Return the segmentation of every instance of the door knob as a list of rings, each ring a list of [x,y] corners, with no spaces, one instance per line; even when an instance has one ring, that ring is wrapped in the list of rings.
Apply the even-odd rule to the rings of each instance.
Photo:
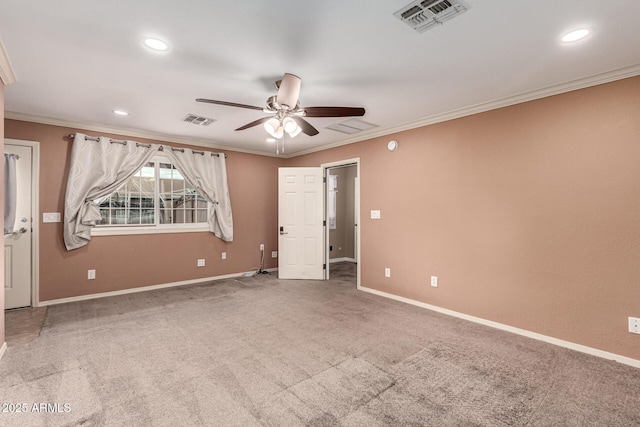
[[[22,234],[26,233],[28,231],[25,227],[21,227],[23,228],[20,228],[19,232]]]

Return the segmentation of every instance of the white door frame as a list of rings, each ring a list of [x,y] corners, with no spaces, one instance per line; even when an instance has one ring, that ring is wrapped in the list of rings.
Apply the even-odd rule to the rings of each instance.
[[[4,142],[5,146],[8,145],[31,147],[32,151],[32,201],[31,205],[32,209],[31,215],[32,219],[31,223],[32,227],[31,258],[31,307],[37,307],[40,305],[39,296],[39,225],[40,221],[39,214],[39,183],[40,161],[40,143],[36,141],[18,140],[5,138]]]
[[[360,157],[321,164],[323,171],[323,175],[325,178],[325,199],[327,194],[326,182],[328,178],[328,169],[341,166],[356,165],[357,170],[356,189],[354,196],[355,198],[355,210],[359,215],[360,209]],[[360,246],[361,242],[360,238],[361,230],[361,218],[357,217],[356,220],[356,248],[355,248],[357,268],[357,288],[360,289],[361,285],[361,253]],[[330,270],[329,231],[329,227],[326,225],[324,242],[325,264],[327,265],[327,269],[325,272],[325,280],[329,279]],[[328,218],[327,211],[328,203],[325,202],[325,207],[324,218],[326,222]]]

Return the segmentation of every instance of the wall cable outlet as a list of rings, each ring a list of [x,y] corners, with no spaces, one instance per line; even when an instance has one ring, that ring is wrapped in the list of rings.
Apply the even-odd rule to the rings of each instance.
[[[636,334],[640,334],[640,318],[628,317],[629,323],[629,332],[632,333]]]

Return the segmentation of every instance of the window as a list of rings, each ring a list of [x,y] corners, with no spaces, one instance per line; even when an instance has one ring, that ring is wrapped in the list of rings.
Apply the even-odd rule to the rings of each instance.
[[[155,157],[110,195],[94,201],[98,204],[102,219],[92,231],[92,235],[117,234],[129,234],[188,231],[207,231],[208,202],[189,184],[178,170],[165,157]]]

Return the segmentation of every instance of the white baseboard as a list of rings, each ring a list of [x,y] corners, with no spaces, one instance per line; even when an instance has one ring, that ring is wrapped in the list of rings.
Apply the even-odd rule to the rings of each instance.
[[[7,349],[7,344],[5,341],[0,348],[0,360],[1,360],[4,354]]]
[[[598,357],[611,360],[640,369],[640,360],[638,360],[582,345],[563,340],[507,325],[462,313],[432,305],[418,301],[377,290],[360,286],[358,289],[370,293],[423,308],[462,319],[516,334],[541,341],[587,354]]]
[[[343,257],[339,258],[334,258],[329,260],[329,263],[346,262],[350,262],[354,263],[357,261],[353,258],[346,257]]]
[[[93,299],[115,296],[148,291],[180,286],[196,284],[231,278],[241,277],[246,273],[242,272],[240,273],[236,273],[224,275],[168,283],[120,290],[65,298],[43,301],[39,301],[38,306],[46,306]],[[277,271],[277,268],[265,269],[268,272]]]

